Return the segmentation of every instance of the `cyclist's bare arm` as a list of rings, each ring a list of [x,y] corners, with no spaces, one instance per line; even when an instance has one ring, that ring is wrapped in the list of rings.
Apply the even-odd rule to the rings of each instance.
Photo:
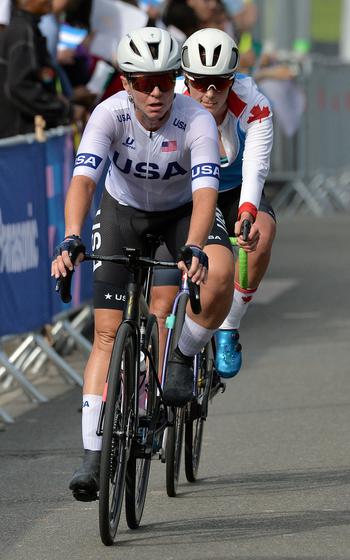
[[[76,235],[80,235],[86,217],[90,208],[94,194],[96,186],[95,182],[91,178],[81,175],[77,175],[72,178],[67,195],[65,206],[65,224],[66,222],[65,236]],[[61,255],[58,255],[52,264],[51,274],[56,278],[66,275],[66,269],[73,270],[73,265],[66,250]],[[83,256],[77,258],[75,265],[78,265]]]
[[[186,243],[188,245],[195,245],[201,248],[205,246],[214,221],[217,198],[217,193],[216,189],[210,188],[203,188],[196,190],[193,194],[193,207],[188,237]],[[189,275],[195,283],[206,281],[208,271],[199,264],[198,258],[193,257],[191,267],[189,271]],[[185,264],[181,261],[178,267],[182,270],[187,271]]]
[[[82,175],[75,175],[72,179],[67,195],[65,207],[65,219],[66,227],[65,236],[73,234],[80,235],[82,227],[92,202],[96,186],[95,182],[89,177]]]

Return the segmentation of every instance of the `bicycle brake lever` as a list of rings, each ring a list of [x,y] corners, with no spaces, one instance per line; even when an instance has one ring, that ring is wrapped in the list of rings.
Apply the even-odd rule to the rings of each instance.
[[[251,223],[249,220],[245,219],[242,223],[241,230],[241,234],[244,242],[248,241],[248,239],[251,227]]]

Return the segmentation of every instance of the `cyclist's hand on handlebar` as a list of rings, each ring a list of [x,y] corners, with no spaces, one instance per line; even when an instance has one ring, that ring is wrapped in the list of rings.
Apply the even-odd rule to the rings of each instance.
[[[243,212],[240,217],[240,218],[235,224],[235,234],[237,238],[238,245],[243,248],[247,252],[252,252],[256,250],[260,237],[260,233],[257,225],[254,221],[253,216],[248,212]],[[245,220],[248,220],[251,224],[250,231],[246,240],[244,240],[242,227]]]
[[[51,275],[57,279],[61,276],[66,277],[67,271],[73,271],[74,266],[78,266],[80,262],[84,259],[85,251],[85,247],[80,237],[76,235],[69,235],[57,246],[54,252],[54,259],[52,262],[51,271]]]
[[[208,274],[208,258],[205,252],[198,246],[189,244],[182,247],[178,257],[178,268],[187,273],[192,282],[198,285],[202,283],[206,283]]]

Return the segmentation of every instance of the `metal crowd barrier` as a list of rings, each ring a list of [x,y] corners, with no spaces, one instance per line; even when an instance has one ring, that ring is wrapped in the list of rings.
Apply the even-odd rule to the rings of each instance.
[[[297,82],[305,94],[306,106],[299,128],[293,137],[287,139],[275,118],[275,136],[268,185],[282,185],[273,200],[273,208],[292,214],[298,211],[306,211],[318,216],[331,212],[348,210],[350,206],[350,165],[348,153],[348,136],[350,128],[350,65],[335,58],[313,56],[304,62]]]
[[[47,325],[41,331],[28,333],[18,337],[1,337],[0,342],[0,393],[6,393],[19,386],[31,401],[39,403],[47,402],[47,398],[33,383],[37,376],[43,375],[47,369],[47,362],[53,363],[65,381],[70,384],[75,384],[81,387],[83,383],[81,375],[70,365],[65,357],[78,348],[88,355],[92,348],[91,342],[82,334],[83,330],[89,327],[92,321],[92,307],[86,304],[77,310],[64,312],[58,315],[52,325]],[[0,407],[0,416],[6,424],[14,421],[11,415]],[[3,348],[7,346],[12,342],[19,344],[9,356]]]

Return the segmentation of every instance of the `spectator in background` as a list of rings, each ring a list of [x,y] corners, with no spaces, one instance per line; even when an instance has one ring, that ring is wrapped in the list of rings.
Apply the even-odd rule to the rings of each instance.
[[[163,20],[169,30],[177,39],[182,44],[188,36],[200,29],[208,27],[222,29],[233,37],[233,27],[224,5],[220,0],[168,0],[164,11]]]
[[[203,27],[213,27],[225,32],[233,39],[235,38],[235,32],[233,22],[229,16],[226,9],[224,3],[219,0],[217,2],[215,13],[211,21],[204,25]]]
[[[73,88],[86,84],[90,77],[91,71],[90,65],[91,59],[88,49],[88,43],[86,40],[74,45],[74,38],[72,34],[72,45],[67,44],[66,46],[59,49],[57,55],[59,64],[62,66],[68,77]],[[90,18],[92,6],[92,0],[70,0],[65,11],[65,23],[72,28],[73,32],[75,30],[85,32],[87,36],[90,31]]]
[[[146,26],[151,26],[152,24],[156,24],[161,17],[163,9],[163,0],[141,0],[134,4],[139,7],[143,10],[148,14],[149,20]],[[135,2],[129,2],[133,4]]]
[[[257,19],[257,9],[256,5],[252,2],[247,0],[222,0],[222,2],[228,15],[232,21],[234,28],[235,41],[238,43],[240,39],[243,32],[248,32],[252,30],[256,23]]]
[[[53,0],[53,10],[56,17],[57,29],[57,34],[54,55],[55,65],[60,78],[63,93],[75,103],[84,106],[88,112],[95,105],[95,95],[86,88],[86,84],[90,78],[93,68],[92,58],[89,53],[90,29],[90,17],[92,5],[92,0]],[[45,20],[53,15],[51,14],[42,18]],[[60,22],[57,17],[61,14]],[[41,26],[46,22],[42,21]],[[43,33],[47,36],[42,27]]]
[[[83,116],[82,107],[73,106],[69,100],[56,92],[56,73],[46,46],[46,41],[39,29],[40,16],[50,12],[51,6],[50,0],[14,0],[14,7],[9,24],[0,34],[0,138],[33,132],[35,116],[40,115],[45,120],[47,128],[69,123],[73,117],[80,120]]]
[[[51,5],[51,11],[47,14],[42,17],[39,26],[42,33],[46,38],[47,42],[47,48],[53,60],[55,61],[57,56],[57,48],[59,37],[59,20],[70,0],[52,0]]]
[[[216,0],[187,0],[187,3],[190,8],[192,8],[198,20],[199,24],[198,28],[209,27],[216,27],[215,23],[216,23],[218,15],[220,1]]]
[[[12,0],[1,0],[0,5],[0,31],[6,26],[8,25],[10,19],[11,1]]]
[[[186,39],[186,38],[200,28],[200,22],[194,10],[188,5],[187,0],[170,0],[166,5],[163,17],[163,21],[169,31],[177,40],[181,45]]]

